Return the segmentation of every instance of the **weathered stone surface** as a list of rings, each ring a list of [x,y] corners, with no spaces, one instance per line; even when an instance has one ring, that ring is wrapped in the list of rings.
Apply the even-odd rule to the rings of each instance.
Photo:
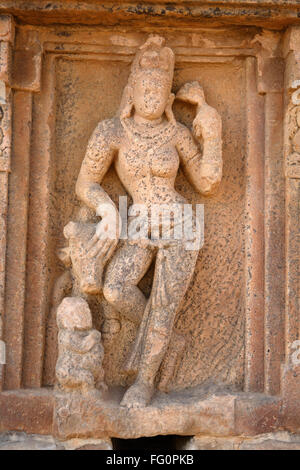
[[[92,316],[88,305],[86,301],[79,297],[65,297],[57,309],[57,322],[59,330],[58,340],[59,344],[58,359],[56,366],[56,371],[57,383],[59,391],[82,393],[97,393],[101,396],[100,391],[107,390],[104,381],[104,372],[102,366],[104,351],[101,342],[101,333],[92,328]]]
[[[219,113],[206,102],[203,89],[198,81],[188,82],[179,89],[176,98],[197,108],[191,131],[184,125],[176,121],[172,108],[175,96],[171,91],[174,73],[175,55],[171,48],[165,46],[165,38],[152,34],[139,48],[132,63],[128,82],[124,89],[120,107],[116,117],[98,123],[89,141],[76,184],[76,193],[80,201],[102,219],[96,226],[91,223],[70,223],[64,228],[65,236],[70,239],[70,255],[75,279],[83,295],[103,293],[105,300],[119,313],[121,325],[128,320],[138,328],[136,337],[130,346],[131,351],[123,367],[124,373],[132,376],[134,382],[126,392],[121,405],[129,407],[144,407],[150,403],[161,367],[166,378],[172,379],[176,372],[176,365],[180,363],[185,341],[182,334],[182,347],[174,347],[172,335],[176,317],[194,271],[199,250],[202,246],[200,242],[202,227],[197,226],[193,214],[188,220],[185,210],[188,201],[173,187],[180,163],[188,180],[197,192],[207,197],[216,193],[222,179],[222,122]],[[108,194],[101,185],[104,177],[112,165],[133,203],[122,217]],[[154,275],[149,298],[145,297],[138,285],[154,262]],[[170,225],[166,234],[166,216]],[[129,218],[127,229],[127,214]]]
[[[1,195],[0,200],[0,341],[5,340],[4,334],[4,323],[6,271],[7,235],[7,223],[9,180],[8,175],[11,169],[12,122],[12,102],[11,81],[12,47],[14,40],[14,22],[12,17],[8,15],[1,15],[0,18],[0,191]],[[3,363],[6,362],[2,359],[0,365],[0,391],[3,387],[4,375],[4,370]]]
[[[300,365],[293,365],[291,364],[284,367],[282,372],[283,390],[282,388],[283,398],[283,408],[282,412],[284,417],[284,426],[288,429],[293,432],[299,433],[300,429],[300,412],[299,408],[300,398]]]
[[[3,0],[0,4],[0,8],[6,12],[10,12],[22,21],[32,24],[66,23],[71,24],[77,23],[82,24],[118,26],[123,23],[137,26],[143,28],[146,22],[154,25],[169,24],[175,25],[179,20],[181,27],[201,24],[216,26],[226,24],[262,25],[279,29],[284,26],[298,22],[299,5],[296,0],[269,0],[243,1],[242,6],[239,0],[198,0],[191,3],[187,0],[176,0],[170,4],[157,0],[150,0],[142,3],[130,0],[117,4],[112,0],[106,0],[100,4],[95,0],[83,2],[70,1],[66,3],[62,0],[57,0],[50,3],[46,0],[36,0],[18,3],[14,0]]]
[[[244,256],[242,250],[245,195],[244,176],[244,161],[239,156],[244,153],[244,140],[239,137],[244,126],[243,112],[244,94],[242,85],[243,65],[239,62],[234,64],[225,62],[225,69],[213,63],[199,65],[186,69],[178,63],[175,73],[174,92],[187,82],[200,81],[206,93],[208,103],[219,111],[220,115],[231,115],[231,119],[225,120],[224,129],[225,174],[218,193],[210,198],[201,197],[194,191],[180,170],[176,183],[176,189],[191,203],[205,203],[206,231],[206,242],[197,261],[194,277],[184,299],[176,321],[176,330],[186,341],[182,353],[182,364],[167,386],[174,388],[184,388],[187,383],[199,384],[214,375],[217,379],[222,375],[225,380],[242,388],[243,384],[244,325],[243,304],[243,270]],[[98,64],[92,61],[83,62],[58,59],[56,89],[62,104],[57,110],[57,152],[55,186],[57,190],[53,199],[52,217],[53,239],[64,246],[63,229],[69,220],[74,220],[76,203],[74,188],[88,139],[100,117],[113,117],[119,107],[122,89],[126,86],[129,69],[128,63],[105,62]],[[105,350],[104,366],[108,385],[130,385],[130,380],[121,370],[136,333],[135,325],[123,318],[121,330],[111,341],[105,339]],[[95,326],[109,330],[109,325],[114,325],[118,330],[119,314],[100,299],[92,309]],[[196,110],[192,105],[175,99],[173,107],[177,120],[191,127]],[[118,204],[118,195],[125,193],[112,168],[103,179],[103,187],[113,200]],[[124,44],[142,44],[148,36],[104,38]],[[154,270],[150,270],[140,283],[144,293],[148,298]],[[47,378],[53,374],[52,353],[55,344],[52,335],[47,354],[51,367],[47,367]],[[54,258],[49,261],[52,270],[59,273],[61,269]],[[77,109],[88,109],[89,121],[82,118]],[[178,53],[186,53],[187,37],[179,48]],[[230,260],[234,253],[234,261],[229,265],[222,263],[223,256]],[[52,319],[48,328],[53,335],[54,329]],[[237,37],[235,44],[248,39]],[[231,100],[235,94],[242,99]],[[127,62],[133,61],[132,51]],[[65,93],[69,86],[73,93]],[[186,55],[181,60],[190,60]],[[234,212],[237,218],[230,218]],[[81,135],[79,140],[73,135]],[[87,72],[90,78],[86,80]]]
[[[298,440],[275,431],[300,432],[299,362],[300,334],[299,296],[300,30],[300,8],[298,0],[194,0],[136,2],[90,1],[29,1],[0,0],[0,353],[0,431],[14,430],[47,435],[59,434],[63,439],[82,435],[86,441],[63,444],[76,448],[110,447],[110,436],[139,436],[166,433],[206,433],[199,446],[237,448],[297,448]],[[199,254],[161,251],[153,263],[159,249],[156,245],[145,261],[145,250],[126,249],[116,262],[115,254],[123,248],[98,240],[95,234],[99,217],[91,200],[95,186],[84,195],[86,181],[76,183],[85,152],[92,183],[99,184],[98,169],[106,173],[101,183],[108,202],[118,207],[118,196],[130,194],[136,203],[142,194],[148,200],[174,192],[189,203],[205,205],[205,243]],[[57,310],[64,297],[82,297],[87,303],[88,328],[84,331],[56,324]],[[103,341],[104,352],[71,361],[71,338],[85,336],[99,345]],[[60,369],[64,376],[78,376],[79,387],[54,396],[56,362],[69,355]],[[82,394],[84,373],[89,372],[93,390],[98,370],[103,380],[102,363],[108,388],[107,396],[99,398]],[[185,152],[192,158],[176,168],[168,138],[178,139],[178,146],[186,150],[189,131],[198,150]],[[162,123],[144,123],[132,112],[155,103],[164,107]],[[124,167],[106,168],[108,151],[122,148]],[[120,408],[121,392],[116,398],[112,387],[130,388]],[[203,168],[207,147],[216,167]],[[168,324],[161,321],[171,304],[175,316]],[[185,395],[189,386],[197,387],[193,403]],[[221,386],[204,394],[203,386],[207,381]],[[190,284],[183,282],[182,272],[191,274]],[[159,181],[171,184],[162,195]],[[40,446],[31,434],[27,446]],[[69,310],[68,321],[79,320]],[[219,184],[219,188],[209,199],[207,195]],[[221,183],[221,151],[224,164]],[[148,325],[148,314],[156,325]],[[143,171],[148,177],[140,184]],[[80,206],[88,201],[89,208]]]
[[[259,435],[252,439],[247,439],[243,436],[232,438],[213,438],[208,436],[202,437],[195,437],[189,440],[189,441],[179,448],[186,450],[300,450],[300,436],[286,433],[284,432],[278,432],[278,433]]]
[[[68,441],[57,441],[62,448],[66,450],[112,450],[112,444],[110,439],[72,439]]]
[[[293,442],[287,442],[274,439],[271,438],[263,440],[259,442],[249,442],[245,441],[239,448],[238,450],[300,450],[300,443],[299,438],[298,436],[297,441]]]
[[[7,450],[11,451],[16,450],[22,451],[25,450],[39,450],[37,451],[46,450],[46,451],[53,450],[112,450],[112,445],[109,439],[104,440],[94,439],[74,439],[67,441],[61,441],[55,440],[52,436],[48,436],[33,434],[32,435],[18,432],[7,432],[0,435],[0,451]]]
[[[235,415],[236,415],[236,434],[255,435],[275,431],[281,427],[282,421],[282,399],[279,397],[272,397],[261,394],[254,395],[246,394],[238,397],[236,401]]]
[[[196,390],[177,393],[161,394],[154,398],[152,404],[145,408],[130,408],[120,407],[120,402],[122,391],[111,392],[105,400],[86,399],[82,397],[72,397],[56,396],[54,434],[61,439],[69,439],[73,437],[87,437],[91,436],[102,438],[107,436],[128,439],[166,434],[181,435],[204,433],[223,435],[233,434],[235,429],[234,416],[235,396],[201,392],[197,388]]]
[[[53,420],[54,398],[52,392],[46,389],[42,389],[38,390],[7,391],[0,393],[0,430],[1,432],[9,430],[22,431],[29,433],[51,435],[53,428]]]
[[[0,451],[6,450],[10,451],[15,450],[21,450],[19,451],[28,450],[57,450],[58,447],[53,437],[51,436],[29,435],[24,433],[10,432],[8,433],[0,434]]]
[[[286,432],[276,432],[278,433],[262,434],[250,439],[242,436],[225,438],[208,436],[196,436],[192,438],[184,439],[177,438],[175,444],[176,450],[279,450],[300,450],[300,435],[290,434]],[[12,432],[8,433],[0,434],[0,450],[99,450],[113,450],[112,444],[110,440],[98,439],[72,439],[68,441],[63,441],[55,440],[52,436],[30,435],[23,433],[15,433]],[[164,449],[167,451],[171,449]]]
[[[279,410],[279,401],[259,394],[248,394],[247,398],[240,394],[229,393],[223,394],[222,387],[210,386],[166,394],[158,393],[147,408],[124,408],[119,406],[122,394],[121,390],[110,390],[108,396],[104,400],[100,400],[78,396],[71,397],[60,395],[56,395],[54,429],[55,435],[62,439],[68,439],[72,437],[106,436],[124,439],[133,439],[145,436],[170,435],[208,434],[211,436],[256,435],[262,432],[271,432],[281,427],[282,419]]]

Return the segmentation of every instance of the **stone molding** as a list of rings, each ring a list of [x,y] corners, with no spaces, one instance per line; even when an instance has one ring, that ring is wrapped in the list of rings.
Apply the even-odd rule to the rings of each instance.
[[[176,0],[166,3],[160,0],[150,0],[141,3],[134,0],[128,0],[124,2],[116,3],[111,0],[107,0],[101,3],[94,1],[85,1],[81,2],[56,0],[50,3],[46,0],[34,0],[30,2],[22,1],[17,3],[13,0],[1,0],[0,5],[0,13],[10,13],[21,21],[33,24],[66,23],[119,25],[133,21],[142,25],[147,15],[147,23],[158,24],[171,23],[180,20],[182,27],[188,27],[189,22],[200,22],[205,25],[209,24],[216,25],[223,23],[232,24],[256,25],[260,26],[273,27],[280,29],[284,26],[298,23],[300,7],[296,0],[282,0],[274,2],[270,0],[246,0],[242,2],[226,0]]]
[[[11,16],[6,15],[0,17],[0,195],[0,261],[0,340],[3,340],[3,322],[5,303],[5,278],[6,268],[7,230],[8,194],[8,174],[11,168],[11,149],[12,131],[11,127],[12,107],[11,84],[12,47],[14,39],[14,22]],[[2,389],[3,369],[3,365],[0,365],[0,390]]]

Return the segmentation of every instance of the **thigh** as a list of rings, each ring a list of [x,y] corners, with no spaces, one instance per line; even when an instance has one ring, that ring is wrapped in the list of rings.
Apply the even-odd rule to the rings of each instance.
[[[170,247],[160,248],[158,252],[156,260],[154,280],[152,289],[151,300],[152,313],[148,325],[148,331],[158,332],[169,338],[174,322],[175,316],[178,311],[179,307],[188,287],[193,274],[198,254],[198,251],[192,251],[186,250],[184,244],[179,243]]]
[[[137,285],[149,269],[153,256],[153,251],[146,247],[141,247],[137,245],[131,245],[125,242],[122,246],[120,246],[114,254],[107,267],[105,275],[105,280],[111,284],[128,284]]]
[[[164,290],[174,306],[178,307],[190,283],[195,267],[198,255],[198,251],[194,250],[186,250],[185,245],[180,243],[167,248],[163,248],[158,254],[157,258],[156,271],[160,287]]]

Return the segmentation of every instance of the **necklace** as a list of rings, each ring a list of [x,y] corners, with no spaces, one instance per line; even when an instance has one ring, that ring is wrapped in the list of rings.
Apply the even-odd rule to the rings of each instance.
[[[168,143],[175,135],[177,126],[173,123],[167,122],[167,124],[163,123],[155,127],[147,126],[148,125],[143,126],[136,124],[132,118],[126,118],[121,120],[121,124],[125,130],[130,141],[134,141],[149,146],[149,144],[155,146],[159,145],[159,147]]]

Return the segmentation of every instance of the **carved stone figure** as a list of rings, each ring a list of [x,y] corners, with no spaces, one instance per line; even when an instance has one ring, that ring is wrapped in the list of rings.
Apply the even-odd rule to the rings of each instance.
[[[58,338],[59,348],[58,360],[56,366],[56,374],[59,390],[68,392],[77,391],[84,393],[97,393],[97,391],[104,391],[106,388],[104,384],[104,374],[102,366],[102,362],[104,353],[101,341],[101,333],[92,328],[92,316],[88,305],[86,301],[79,297],[65,297],[57,310],[57,322],[59,330]]]
[[[153,207],[178,206],[182,209],[187,202],[173,187],[180,163],[189,180],[196,190],[207,196],[215,192],[221,180],[222,172],[222,154],[221,121],[219,114],[205,102],[204,92],[198,82],[186,83],[177,94],[177,98],[196,105],[196,115],[193,125],[193,132],[176,120],[171,109],[175,96],[171,92],[175,60],[173,51],[164,45],[164,38],[152,35],[140,48],[133,62],[128,83],[124,91],[118,116],[99,123],[90,139],[77,181],[76,192],[80,200],[102,218],[98,225],[68,225],[65,232],[70,242],[71,257],[82,291],[89,294],[98,294],[103,290],[104,297],[120,314],[136,324],[140,328],[125,367],[126,371],[135,376],[135,381],[124,395],[121,405],[131,407],[142,407],[149,403],[154,391],[159,370],[168,348],[175,317],[192,277],[199,249],[186,249],[186,239],[163,239],[153,236],[153,231],[161,230],[162,221],[150,224],[152,237],[148,236],[148,217],[139,229],[146,234],[145,238],[118,240],[122,229],[120,218],[116,217],[115,236],[111,236],[112,222],[111,213],[117,214],[117,209],[107,193],[101,188],[101,181],[111,165],[115,166],[116,172],[133,201],[133,206],[142,205],[150,212]],[[155,258],[155,270],[151,295],[147,300],[137,285],[149,268]],[[128,210],[132,221],[136,215],[135,210]],[[178,221],[174,219],[171,224],[174,230]]]
[[[299,178],[300,174],[300,118],[300,105],[295,105],[292,101],[290,110],[288,123],[289,141],[286,163],[286,173],[288,177],[295,178]],[[296,102],[298,103],[298,99]]]

